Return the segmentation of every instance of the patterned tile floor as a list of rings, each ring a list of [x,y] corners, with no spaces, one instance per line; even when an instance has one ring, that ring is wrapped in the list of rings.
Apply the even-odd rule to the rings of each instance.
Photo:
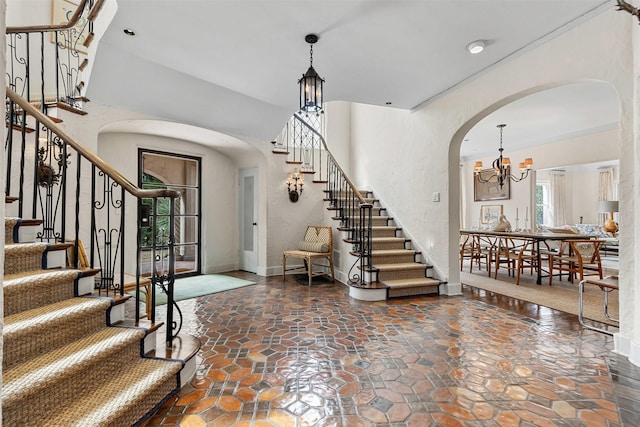
[[[183,331],[198,336],[202,342],[196,378],[147,421],[145,426],[346,426],[640,426],[640,370],[612,351],[612,337],[581,329],[575,316],[467,287],[461,297],[411,297],[382,302],[362,302],[348,298],[347,288],[339,283],[304,286],[289,278],[284,285],[280,277],[265,278],[237,271],[234,276],[257,281],[257,285],[180,302],[185,318]]]

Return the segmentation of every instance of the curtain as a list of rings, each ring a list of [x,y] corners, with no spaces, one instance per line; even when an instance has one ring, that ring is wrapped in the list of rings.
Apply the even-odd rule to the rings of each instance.
[[[599,169],[599,194],[598,201],[607,201],[614,200],[614,186],[613,167],[604,167]],[[603,225],[605,221],[608,217],[608,213],[598,213],[598,224]]]
[[[550,178],[551,222],[555,228],[566,224],[566,183],[564,171],[552,171]]]

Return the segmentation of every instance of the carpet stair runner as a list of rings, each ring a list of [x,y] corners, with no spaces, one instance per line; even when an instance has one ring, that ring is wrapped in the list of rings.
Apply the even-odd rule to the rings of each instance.
[[[64,261],[68,244],[25,243],[14,240],[19,236],[34,234],[18,229],[39,223],[8,217],[5,222],[5,273],[3,281],[4,299],[2,417],[2,426],[127,426],[140,424],[179,389],[182,361],[145,357],[144,340],[151,330],[140,327],[125,327],[110,323],[111,309],[127,300],[92,296],[94,270],[64,270]]]
[[[386,210],[370,191],[360,191],[367,203],[371,203],[375,207],[372,211],[372,265],[367,269],[375,274],[377,279],[376,283],[387,287],[387,298],[417,295],[439,294],[439,286],[442,282],[429,276],[432,266],[416,261],[422,257],[420,252],[407,248],[411,243],[410,239],[402,236],[402,229],[393,225],[393,218],[386,215]],[[360,223],[359,208],[353,211],[347,210],[344,214],[353,219],[356,224]],[[341,227],[337,229],[344,231],[350,231]],[[349,243],[355,242],[344,239]]]

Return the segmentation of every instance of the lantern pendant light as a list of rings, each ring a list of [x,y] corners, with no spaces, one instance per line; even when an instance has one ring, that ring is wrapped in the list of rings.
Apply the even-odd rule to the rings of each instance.
[[[323,106],[323,86],[324,80],[318,74],[313,67],[313,44],[317,42],[319,38],[314,34],[309,34],[305,36],[305,41],[310,44],[310,65],[307,71],[298,82],[300,91],[300,112],[319,114],[322,110]]]

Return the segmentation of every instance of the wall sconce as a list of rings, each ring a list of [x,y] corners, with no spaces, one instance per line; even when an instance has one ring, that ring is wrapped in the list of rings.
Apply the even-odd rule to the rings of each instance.
[[[288,173],[287,179],[286,183],[290,201],[294,203],[298,201],[299,197],[302,193],[303,189],[304,179],[303,174],[299,172],[296,167],[292,173]]]

